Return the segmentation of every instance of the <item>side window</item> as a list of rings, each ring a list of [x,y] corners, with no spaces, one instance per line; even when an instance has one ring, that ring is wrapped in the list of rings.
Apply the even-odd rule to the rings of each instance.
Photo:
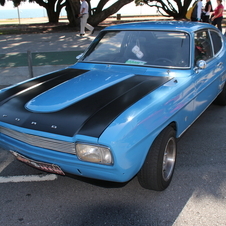
[[[222,47],[222,40],[220,36],[217,32],[213,31],[210,32],[213,43],[214,50],[214,54],[217,54],[220,50]]]
[[[211,43],[208,31],[207,30],[203,30],[195,33],[195,63],[199,60],[205,60],[205,61],[213,57],[212,46],[211,48]]]

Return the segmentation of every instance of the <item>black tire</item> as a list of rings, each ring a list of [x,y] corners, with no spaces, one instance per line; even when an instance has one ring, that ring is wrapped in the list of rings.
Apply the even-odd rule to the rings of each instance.
[[[221,92],[215,100],[214,103],[215,104],[222,106],[226,106],[226,84],[225,84]]]
[[[152,190],[161,191],[167,188],[171,182],[175,166],[176,160],[177,148],[176,137],[176,133],[174,129],[170,126],[168,126],[161,132],[155,140],[150,148],[145,161],[142,167],[137,176],[140,184],[144,188]]]

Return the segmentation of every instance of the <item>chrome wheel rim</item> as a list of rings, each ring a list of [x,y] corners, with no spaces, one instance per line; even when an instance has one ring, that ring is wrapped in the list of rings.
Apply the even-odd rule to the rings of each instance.
[[[171,137],[168,141],[164,151],[163,160],[162,171],[162,175],[164,180],[167,181],[170,179],[173,172],[174,167],[175,163],[176,155],[176,142],[174,137]]]

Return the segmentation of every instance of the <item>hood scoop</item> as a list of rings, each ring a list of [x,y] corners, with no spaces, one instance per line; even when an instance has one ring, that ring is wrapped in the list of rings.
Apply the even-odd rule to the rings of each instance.
[[[93,70],[94,71],[89,71],[79,76],[62,83],[44,92],[30,100],[25,106],[27,110],[38,113],[46,113],[55,112],[63,109],[91,95],[109,87],[126,79],[130,77],[134,76],[134,74],[122,73],[111,71],[110,73],[109,71]]]

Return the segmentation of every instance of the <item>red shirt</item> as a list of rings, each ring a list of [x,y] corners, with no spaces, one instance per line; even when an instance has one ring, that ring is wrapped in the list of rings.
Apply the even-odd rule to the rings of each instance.
[[[218,17],[223,17],[224,6],[221,4],[216,7],[214,11],[214,15],[215,17],[218,18]],[[222,11],[220,15],[218,15],[219,14],[220,9],[222,9]],[[217,15],[218,15],[218,16]]]

